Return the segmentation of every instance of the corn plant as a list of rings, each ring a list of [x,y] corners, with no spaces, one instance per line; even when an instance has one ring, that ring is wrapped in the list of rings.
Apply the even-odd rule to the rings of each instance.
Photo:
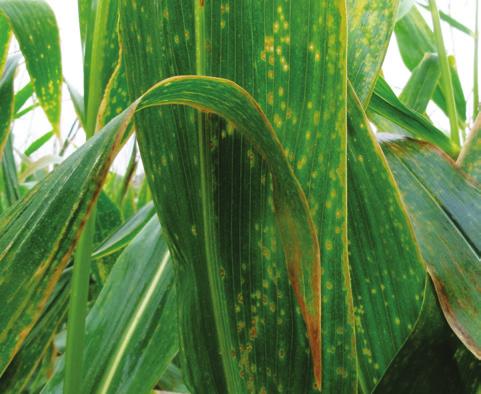
[[[24,152],[25,158],[54,137],[62,141],[62,155],[71,139],[62,140],[60,121],[62,77],[59,35],[54,15],[44,0],[0,0],[0,147],[2,166],[0,233],[0,393],[147,393],[153,390],[200,393],[408,393],[478,393],[481,389],[481,188],[481,149],[477,68],[477,33],[438,10],[435,0],[425,4],[392,0],[243,0],[78,0],[84,75],[83,93],[67,86],[87,142],[49,170],[34,168],[19,178],[22,167],[12,148],[14,120],[36,107],[24,105],[33,96],[53,127]],[[466,99],[453,58],[446,53],[441,26],[445,22],[464,32],[476,47],[473,120],[468,119]],[[394,34],[411,77],[399,95],[386,82],[381,70],[389,42]],[[108,171],[116,155],[131,137],[136,140],[125,177]],[[14,89],[15,71],[22,59],[8,51],[12,35],[16,38],[31,81],[19,91]],[[449,117],[449,131],[433,123],[425,111],[432,101]],[[145,180],[133,179],[139,159],[145,170]],[[433,30],[421,12],[424,7],[430,12]]]

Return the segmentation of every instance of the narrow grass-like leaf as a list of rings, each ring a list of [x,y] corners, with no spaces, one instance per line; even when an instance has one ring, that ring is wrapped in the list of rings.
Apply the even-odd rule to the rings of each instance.
[[[0,13],[5,15],[18,42],[26,63],[27,69],[30,75],[36,95],[56,133],[58,133],[60,120],[62,76],[59,35],[54,13],[43,0],[0,0]]]
[[[20,197],[20,189],[15,160],[14,158],[13,149],[12,137],[10,136],[7,140],[5,148],[3,157],[1,159],[1,163],[5,196],[7,204],[5,205],[9,206],[15,203]]]
[[[365,107],[367,107],[386,52],[388,47],[389,41],[393,31],[399,4],[399,0],[347,0],[349,20],[348,71],[349,78],[357,95]]]
[[[10,132],[14,108],[14,78],[18,62],[18,57],[15,56],[10,58],[7,62],[1,79],[0,80],[0,156],[0,160],[2,157],[3,151],[7,142]]]
[[[54,134],[53,131],[49,131],[38,138],[29,145],[25,151],[24,154],[28,156],[32,155],[34,153],[43,146],[52,138]]]
[[[143,207],[134,215],[117,230],[100,244],[92,256],[92,257],[96,259],[108,256],[126,247],[130,242],[142,229],[145,225],[155,213],[155,208],[153,203],[149,203]]]
[[[84,355],[86,366],[81,392],[112,393],[147,393],[156,384],[178,350],[179,346],[178,340],[174,280],[174,274],[168,251],[162,236],[158,219],[154,216],[120,256],[109,276],[102,291],[87,318],[86,333],[87,342]],[[54,375],[42,393],[62,393],[64,362],[62,358],[59,363]]]
[[[481,191],[467,180],[463,173],[445,156],[437,149],[425,143],[416,142],[412,140],[388,139],[383,146],[404,197],[430,275],[434,283],[440,304],[448,323],[461,341],[476,357],[481,358],[481,320],[480,315],[481,293],[478,288],[481,278],[480,251],[481,241],[479,235],[481,231],[479,219],[481,212]]]
[[[118,18],[118,0],[105,0],[101,1],[83,1],[79,4],[80,8],[80,22],[84,40],[84,88],[85,114],[85,120],[84,124],[86,132],[89,137],[96,131],[97,117],[101,102],[108,85],[117,66],[119,57],[118,28],[117,30]]]
[[[81,126],[85,128],[85,115],[86,117],[85,110],[85,104],[84,97],[78,92],[76,88],[66,81],[65,83],[66,83],[68,90],[70,96],[77,116]]]
[[[21,88],[15,95],[14,113],[15,111],[16,115],[22,108],[29,98],[31,98],[33,94],[33,87],[31,82],[29,82]]]
[[[8,54],[9,45],[11,37],[11,31],[9,26],[8,21],[1,13],[0,15],[0,74],[3,73]]]
[[[426,111],[429,102],[433,96],[436,87],[441,73],[438,56],[435,54],[426,54],[423,59],[413,70],[411,76],[399,97],[400,101],[413,110],[422,114]]]
[[[381,123],[383,131],[391,133],[401,132],[414,138],[430,142],[441,148],[452,157],[456,157],[459,151],[456,147],[444,133],[438,129],[426,118],[422,115],[410,109],[399,100],[386,82],[380,77],[376,84],[375,92],[369,105],[369,111],[395,124],[397,128],[386,130],[390,126]]]
[[[401,55],[404,62],[407,67],[412,71],[420,62],[426,53],[432,53],[437,52],[433,33],[417,8],[413,7],[402,19],[398,21],[395,27],[395,32]],[[451,76],[454,89],[457,113],[462,122],[466,122],[466,101],[456,68],[451,61]],[[447,114],[446,101],[444,97],[445,94],[438,85],[433,98],[434,102]]]
[[[447,23],[451,26],[460,31],[470,36],[470,37],[474,37],[475,33],[469,28],[465,25],[448,14],[440,10],[439,12],[441,20],[442,20]],[[427,10],[429,10],[429,6],[425,4],[421,4],[419,3],[421,7],[422,7]]]
[[[360,102],[351,88],[349,96],[348,129],[348,170],[349,244],[351,275],[353,290],[356,321],[356,340],[359,364],[359,384],[363,392],[371,392],[413,329],[421,309],[426,272],[403,204],[393,178],[386,161],[371,131]]]

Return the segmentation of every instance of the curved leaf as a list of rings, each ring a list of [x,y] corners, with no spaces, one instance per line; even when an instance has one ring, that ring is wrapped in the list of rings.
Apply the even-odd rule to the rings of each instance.
[[[407,67],[412,71],[420,62],[426,53],[432,53],[436,52],[436,47],[433,32],[416,7],[412,7],[410,11],[402,19],[398,21],[395,27],[395,32],[402,59]],[[451,73],[455,96],[456,106],[458,115],[463,122],[466,122],[466,101],[456,68],[451,61]],[[446,113],[447,109],[444,95],[439,84],[435,92],[433,99],[436,104]]]
[[[142,110],[156,105],[171,104],[189,105],[200,110],[211,111],[233,123],[254,146],[261,156],[265,158],[274,178],[274,201],[275,213],[282,239],[290,279],[306,324],[310,341],[311,351],[314,356],[319,356],[320,346],[320,264],[319,245],[305,195],[283,153],[282,147],[273,129],[255,101],[241,88],[232,82],[218,78],[190,76],[192,77],[173,77],[156,86],[144,95],[139,106]],[[320,373],[320,369],[315,369],[315,373]],[[216,316],[219,320],[226,317]],[[176,236],[169,234],[169,238]]]
[[[289,283],[278,229],[276,225],[268,164],[256,155],[256,144],[239,135],[231,124],[213,116],[203,116],[201,124],[196,114],[183,108],[147,111],[136,119],[141,155],[164,229],[170,236],[170,248],[182,279],[177,282],[185,302],[178,308],[184,347],[181,356],[186,385],[201,392],[252,391],[275,391],[310,392],[314,385],[304,326]],[[171,0],[164,2],[146,1],[141,4],[121,1],[121,34],[130,93],[134,97],[161,76],[200,73],[229,78],[244,87],[258,102],[273,126],[308,198],[323,258],[334,263],[322,266],[323,389],[351,393],[357,385],[352,302],[347,259],[346,229],[346,13],[344,1],[319,2],[231,1],[181,2]],[[206,239],[215,257],[206,260]],[[215,323],[215,316],[226,316],[223,327]],[[213,219],[204,226],[204,216]],[[191,336],[193,329],[200,335]]]
[[[54,14],[48,5],[42,0],[0,0],[0,13],[6,17],[18,42],[26,63],[27,69],[30,75],[36,95],[56,133],[59,133],[59,129],[61,105],[62,75],[59,34]]]
[[[153,203],[148,203],[142,208],[110,236],[101,243],[93,254],[92,257],[96,259],[111,255],[127,246],[130,242],[142,229],[155,213],[155,209]]]
[[[125,130],[122,120],[125,115],[110,122],[99,136],[84,145],[34,188],[19,202],[0,217],[0,296],[4,303],[0,313],[0,375],[17,352],[34,324],[38,319],[53,288],[68,260],[75,246],[77,238],[91,207],[97,196],[108,169],[120,145]]]
[[[481,293],[479,285],[481,281],[480,244],[481,225],[479,219],[481,215],[481,191],[467,180],[451,161],[435,148],[430,145],[410,140],[388,139],[382,145],[404,196],[424,258],[435,287],[441,307],[449,324],[458,337],[476,357],[481,359]]]
[[[456,147],[444,133],[438,129],[426,118],[422,115],[410,109],[399,100],[389,86],[383,79],[379,78],[376,84],[375,92],[369,105],[369,109],[370,113],[381,117],[389,122],[389,124],[381,123],[382,131],[393,133],[400,132],[408,135],[414,138],[430,142],[441,148],[451,156],[456,157],[459,151]],[[396,126],[386,131],[383,126],[390,128],[391,121]]]
[[[255,102],[245,91],[233,83],[223,79],[192,76],[168,79],[156,85],[104,128],[96,137],[91,139],[18,204],[0,217],[1,276],[0,293],[6,307],[0,311],[0,340],[6,345],[1,349],[0,358],[2,368],[6,367],[36,320],[52,285],[56,281],[75,245],[78,228],[83,225],[91,207],[97,196],[109,165],[125,137],[127,127],[136,109],[143,110],[151,106],[179,104],[213,112],[228,119],[249,139],[256,143],[256,147],[265,158],[275,178],[276,191],[275,196],[276,217],[283,232],[287,264],[291,274],[291,279],[309,329],[313,352],[319,351],[320,326],[319,273],[320,267],[318,243],[305,196],[284,155],[275,133]],[[70,194],[77,198],[65,198]],[[22,264],[22,270],[16,269]],[[45,205],[45,198],[50,202]],[[26,267],[24,261],[30,262]]]
[[[400,101],[413,110],[422,114],[426,111],[429,102],[433,96],[434,92],[439,80],[441,73],[439,58],[436,54],[425,54],[422,60],[413,70],[411,76],[399,97]]]

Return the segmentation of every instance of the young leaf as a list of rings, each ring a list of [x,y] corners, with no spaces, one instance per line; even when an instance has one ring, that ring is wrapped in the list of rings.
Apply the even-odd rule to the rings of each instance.
[[[54,134],[53,131],[51,131],[44,134],[31,143],[27,148],[24,153],[26,156],[30,156],[43,146],[52,138]]]
[[[424,114],[427,108],[429,102],[432,98],[436,87],[438,83],[441,72],[438,55],[434,54],[425,54],[422,61],[416,66],[412,72],[411,76],[399,97],[400,101],[408,107],[419,113]]]
[[[399,100],[386,82],[380,77],[376,84],[375,92],[369,105],[369,111],[372,117],[378,122],[377,118],[372,116],[374,114],[381,117],[389,123],[381,123],[382,131],[393,133],[397,132],[418,139],[430,142],[441,148],[451,156],[456,157],[459,151],[446,135],[438,129],[426,118],[420,114],[410,109]],[[396,128],[390,128],[390,123],[395,124]]]
[[[409,13],[405,15],[402,19],[398,21],[395,27],[395,32],[401,55],[404,62],[407,67],[412,70],[420,63],[426,53],[432,53],[436,52],[436,46],[433,33],[428,25],[416,7],[412,7]],[[462,122],[466,122],[466,102],[457,71],[453,63],[451,61],[451,76],[454,89],[457,113]],[[447,114],[447,108],[443,90],[438,85],[433,98],[434,102]]]
[[[15,95],[15,98],[14,111],[16,115],[22,108],[28,99],[32,97],[33,93],[33,86],[31,82],[29,82],[19,90]]]

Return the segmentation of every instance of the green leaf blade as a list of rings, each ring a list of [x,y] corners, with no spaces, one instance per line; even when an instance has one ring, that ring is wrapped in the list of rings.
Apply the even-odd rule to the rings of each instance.
[[[162,237],[158,219],[154,216],[120,256],[109,276],[102,291],[87,318],[86,329],[87,342],[84,355],[85,359],[89,361],[85,369],[82,392],[112,393],[147,392],[153,388],[177,352],[179,347],[177,328],[175,289],[173,285],[174,273],[167,249]],[[48,393],[62,393],[64,362],[62,358],[54,375],[43,392]]]
[[[84,224],[84,217],[88,216],[92,203],[96,198],[104,178],[113,158],[118,150],[125,130],[122,125],[123,116],[110,123],[99,137],[86,144],[20,201],[0,217],[0,273],[0,294],[6,305],[0,312],[1,340],[3,344],[0,354],[0,371],[4,370],[18,350],[40,314],[74,247],[80,230]]]
[[[59,133],[61,105],[62,72],[61,65],[60,42],[57,24],[53,13],[49,6],[43,0],[1,0],[0,5],[0,11],[8,20],[20,46],[21,51],[25,58],[27,68],[31,78],[37,97],[56,133]]]
[[[359,98],[365,107],[368,104],[380,69],[393,31],[399,2],[398,0],[348,0],[349,30],[348,65],[348,70],[349,78]]]
[[[353,290],[356,321],[356,339],[360,372],[359,377],[360,386],[363,392],[370,392],[380,380],[393,359],[410,334],[418,318],[421,308],[426,273],[407,214],[396,186],[384,157],[371,131],[360,102],[351,89],[349,97],[348,183],[349,230],[351,278],[353,285]]]
[[[479,282],[481,275],[479,248],[479,218],[481,207],[480,190],[468,181],[455,165],[437,149],[429,145],[409,140],[388,139],[382,145],[404,195],[405,201],[431,277],[435,286],[440,305],[449,324],[458,337],[475,356],[481,358],[479,306],[480,302]],[[446,184],[454,187],[446,188]]]
[[[255,155],[257,145],[236,134],[231,124],[215,117],[206,117],[204,128],[209,132],[204,143],[210,150],[213,199],[216,231],[214,236],[219,238],[219,261],[209,278],[199,267],[204,254],[201,212],[197,190],[200,190],[200,138],[186,140],[187,133],[198,128],[195,114],[180,108],[175,110],[151,111],[139,117],[139,145],[149,178],[157,207],[164,211],[162,222],[167,233],[175,229],[173,260],[182,261],[183,273],[190,276],[182,286],[185,297],[184,309],[178,315],[196,315],[180,322],[186,345],[183,367],[189,386],[222,392],[228,390],[225,376],[246,389],[308,391],[314,386],[309,377],[313,362],[306,354],[307,343],[303,335],[303,324],[289,285],[275,219],[268,167],[265,161]],[[323,383],[326,390],[340,384],[341,391],[352,392],[357,383],[351,294],[347,261],[346,238],[345,154],[346,144],[346,12],[344,2],[321,3],[305,2],[296,6],[290,3],[228,2],[220,3],[205,1],[205,74],[229,78],[245,88],[257,100],[279,136],[287,156],[306,193],[315,220],[322,255],[338,264],[324,266],[322,297],[333,301],[324,304],[322,312],[325,332],[324,347],[334,343],[337,351],[324,353]],[[123,41],[131,95],[135,96],[154,82],[157,75],[168,76],[196,73],[196,46],[192,4],[180,9],[177,2],[167,2],[161,6],[150,1],[139,6],[125,4]],[[209,281],[226,298],[229,328],[220,330],[214,325],[213,301]],[[218,354],[233,354],[228,367],[224,366]],[[342,320],[343,332],[330,323],[334,318]],[[193,328],[202,330],[202,335],[193,338],[189,333]],[[172,200],[174,194],[184,196],[184,201]],[[219,346],[217,341],[231,341],[232,345]],[[223,281],[213,278],[218,271]],[[194,365],[202,365],[204,369],[201,373]],[[149,45],[139,45],[139,37]],[[202,308],[203,316],[193,312]],[[312,90],[312,81],[320,86]],[[172,188],[169,196],[166,185]],[[328,41],[333,45],[319,45]],[[213,338],[206,343],[204,337]]]
[[[14,78],[17,67],[18,57],[13,57],[8,60],[0,82],[0,99],[2,104],[0,108],[0,160],[2,157],[3,151],[7,142],[10,132],[14,110]]]

